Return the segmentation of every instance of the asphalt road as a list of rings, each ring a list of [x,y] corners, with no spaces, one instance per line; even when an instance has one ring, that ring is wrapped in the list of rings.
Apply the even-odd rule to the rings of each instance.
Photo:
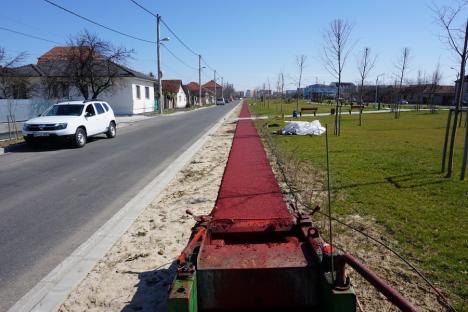
[[[18,146],[5,155],[0,156],[0,311],[5,311],[10,307],[109,219],[181,153],[193,143],[236,104],[223,105],[172,116],[159,117],[135,123],[119,130],[116,139],[97,138],[91,141],[82,149],[62,148],[50,148],[42,150],[32,150],[24,145]]]

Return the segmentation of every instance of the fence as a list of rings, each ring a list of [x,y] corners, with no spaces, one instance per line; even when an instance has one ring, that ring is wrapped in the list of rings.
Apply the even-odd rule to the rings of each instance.
[[[0,133],[8,132],[8,119],[11,113],[14,115],[17,122],[20,123],[39,115],[43,112],[50,106],[55,102],[51,100],[39,99],[0,99]]]

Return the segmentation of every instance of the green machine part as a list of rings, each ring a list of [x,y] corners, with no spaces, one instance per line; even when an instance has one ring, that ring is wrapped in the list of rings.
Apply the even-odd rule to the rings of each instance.
[[[347,289],[340,290],[334,289],[331,285],[331,280],[330,273],[326,273],[322,275],[321,282],[321,311],[332,312],[355,312],[357,308],[356,297],[354,289],[351,284]]]
[[[168,306],[168,312],[197,312],[198,310],[197,293],[196,270],[191,276],[183,279],[176,278],[173,283],[171,289],[169,293]]]

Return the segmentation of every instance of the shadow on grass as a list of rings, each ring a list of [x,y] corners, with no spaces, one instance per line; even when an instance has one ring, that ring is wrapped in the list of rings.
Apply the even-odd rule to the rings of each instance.
[[[139,272],[135,272],[129,271],[124,273],[138,275],[139,281],[137,285],[136,284],[137,290],[131,301],[122,309],[122,312],[127,312],[140,311],[147,312],[145,311],[160,312],[167,311],[167,299],[169,287],[173,280],[177,265],[175,261],[167,268],[161,268],[161,267],[151,271]]]
[[[378,185],[389,184],[393,185],[396,189],[411,189],[424,186],[444,183],[446,181],[440,176],[440,172],[436,171],[432,171],[428,172],[417,172],[408,174],[385,177],[384,180],[374,181],[362,183],[355,183],[341,186],[336,188],[336,190],[350,189],[363,186]]]

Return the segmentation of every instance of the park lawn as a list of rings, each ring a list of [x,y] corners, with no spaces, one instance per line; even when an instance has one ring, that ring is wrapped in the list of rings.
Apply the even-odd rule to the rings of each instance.
[[[399,120],[393,119],[393,114],[388,113],[363,115],[363,127],[358,127],[358,116],[343,116],[341,137],[336,137],[332,134],[333,116],[317,117],[323,125],[328,124],[330,129],[329,137],[332,192],[341,194],[333,199],[333,208],[336,214],[340,216],[355,214],[372,217],[387,230],[386,236],[390,236],[398,242],[397,250],[402,252],[444,290],[448,292],[461,308],[461,298],[468,298],[468,181],[459,181],[463,143],[462,139],[465,129],[461,128],[458,136],[453,178],[447,179],[440,173],[442,145],[447,112],[440,112],[433,114],[426,112],[404,112]],[[295,157],[310,162],[313,167],[325,170],[325,137],[297,136],[274,136],[282,150],[292,151],[296,148]],[[251,106],[252,113],[256,114],[256,106]],[[258,126],[266,122],[273,121],[258,121]],[[309,120],[316,119],[308,117],[301,120]],[[278,128],[270,128],[272,132]]]
[[[287,115],[291,115],[294,110],[303,108],[318,107],[317,113],[330,113],[330,110],[335,108],[335,102],[331,101],[325,101],[321,103],[314,102],[310,102],[305,100],[299,100],[299,104],[297,106],[296,100],[292,98],[289,102],[286,100],[277,99],[273,99],[264,102],[258,101],[251,101],[251,106],[255,112],[256,116],[280,116],[283,114]],[[364,111],[377,110],[377,106],[373,103],[369,103],[369,105],[364,108]],[[413,109],[416,107],[413,105],[402,105],[401,108],[404,109]],[[342,112],[347,113],[350,107],[349,105],[343,105]],[[390,108],[391,104],[382,104],[381,106],[382,110]],[[427,108],[427,105],[422,105],[422,108]],[[305,112],[305,114],[312,114],[312,112]],[[355,109],[352,111],[356,112],[359,110]]]

